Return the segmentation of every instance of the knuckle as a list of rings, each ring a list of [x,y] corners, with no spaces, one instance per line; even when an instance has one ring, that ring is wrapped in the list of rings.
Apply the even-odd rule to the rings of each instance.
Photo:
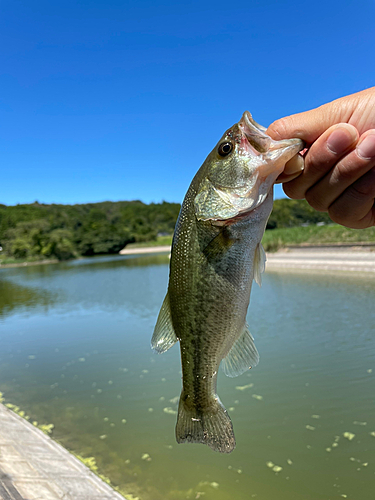
[[[358,219],[350,216],[350,214],[344,211],[339,210],[335,209],[329,209],[328,213],[333,222],[349,228],[356,229],[364,229],[370,227],[374,224],[367,221],[367,219]]]
[[[327,205],[326,205],[324,197],[316,193],[313,188],[308,190],[305,194],[305,198],[309,205],[313,207],[316,210],[322,212],[326,212],[328,209]]]
[[[357,201],[361,201],[370,197],[372,197],[374,189],[374,187],[370,185],[367,185],[363,183],[359,183],[361,184],[353,184],[351,187],[351,197],[353,198]]]
[[[351,193],[354,198],[360,201],[364,200],[362,199],[374,198],[375,194],[375,168],[372,168],[366,175],[361,178],[350,187]]]
[[[346,185],[352,183],[355,179],[355,169],[354,169],[352,164],[345,164],[344,162],[340,162],[335,165],[334,169],[335,179],[336,177],[336,182],[344,182]]]
[[[332,167],[332,159],[327,157],[322,147],[319,147],[317,143],[311,147],[307,154],[305,158],[305,170],[311,174],[315,176],[322,176],[326,174]]]
[[[304,194],[296,187],[296,183],[292,181],[283,184],[283,189],[285,193],[289,198],[296,199],[302,199],[304,198]]]
[[[372,174],[361,179],[348,188],[329,208],[328,212],[332,220],[337,223],[351,228],[362,229],[373,226],[375,222],[375,207],[374,202],[375,192],[375,178]],[[372,178],[374,182],[369,182]]]
[[[339,205],[334,205],[328,209],[328,213],[333,222],[348,227],[353,228],[357,228],[355,219],[351,217],[350,213],[345,206]]]
[[[289,121],[286,117],[274,121],[270,126],[269,126],[267,131],[270,136],[275,140],[280,140],[284,139],[288,137]]]

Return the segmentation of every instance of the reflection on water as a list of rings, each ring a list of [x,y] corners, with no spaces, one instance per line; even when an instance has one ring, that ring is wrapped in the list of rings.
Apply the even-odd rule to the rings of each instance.
[[[12,269],[0,270],[0,281],[3,276],[7,283],[27,289],[32,293],[38,293],[40,297],[54,296],[56,309],[61,309],[61,312],[70,313],[77,309],[115,310],[120,309],[128,314],[148,314],[159,307],[160,293],[164,295],[165,285],[155,288],[155,281],[159,283],[168,279],[165,269],[169,262],[169,255],[148,255],[144,257],[103,257],[78,260],[66,263]],[[15,302],[14,307],[30,308],[34,309],[38,304],[43,305],[39,299],[34,302]]]
[[[149,344],[155,320],[166,290],[168,275],[168,255],[151,256],[87,259],[64,264],[0,270],[0,389],[8,400],[24,408],[37,421],[55,424],[54,437],[83,456],[95,456],[101,471],[128,492],[144,500],[199,498],[221,500],[254,498],[260,500],[372,499],[375,488],[375,336],[375,281],[338,275],[298,275],[271,273],[265,274],[263,288],[254,287],[248,320],[261,356],[260,364],[256,369],[235,379],[219,375],[219,393],[233,420],[238,448],[230,455],[219,455],[201,445],[177,445],[173,437],[181,379],[178,347],[160,356],[151,353]]]
[[[0,280],[0,317],[7,315],[16,309],[22,309],[24,310],[29,308],[33,309],[39,306],[46,308],[54,302],[54,295],[45,290],[40,290],[16,284],[6,280]]]

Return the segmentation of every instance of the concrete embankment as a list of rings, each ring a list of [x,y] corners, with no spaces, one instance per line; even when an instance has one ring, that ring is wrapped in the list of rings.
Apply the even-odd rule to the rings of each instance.
[[[167,246],[153,246],[149,247],[129,248],[125,248],[119,252],[121,256],[122,255],[136,255],[141,254],[162,253],[168,253],[171,251],[171,247],[169,245]]]
[[[371,246],[359,246],[351,247],[346,245],[342,246],[333,245],[333,246],[292,247],[273,253],[268,253],[266,269],[269,271],[278,270],[323,271],[329,272],[338,271],[366,273],[375,273],[375,251],[371,251]]]
[[[116,492],[61,446],[27,421],[0,404],[0,500],[124,500],[123,496]]]

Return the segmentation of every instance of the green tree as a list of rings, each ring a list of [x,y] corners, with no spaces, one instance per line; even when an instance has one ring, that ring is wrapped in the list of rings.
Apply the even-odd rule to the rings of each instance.
[[[71,231],[64,229],[54,229],[49,235],[48,239],[45,244],[41,251],[42,254],[47,257],[54,257],[60,260],[67,260],[75,257],[78,255],[75,249],[73,241],[73,235]]]
[[[180,208],[179,204],[166,202],[147,205],[136,199],[135,201],[107,202],[76,205],[44,205],[36,202],[29,205],[6,206],[0,204],[0,244],[4,249],[4,255],[24,259],[51,258],[67,259],[77,255],[92,255],[104,253],[117,253],[130,242],[154,240],[159,232],[172,234]]]

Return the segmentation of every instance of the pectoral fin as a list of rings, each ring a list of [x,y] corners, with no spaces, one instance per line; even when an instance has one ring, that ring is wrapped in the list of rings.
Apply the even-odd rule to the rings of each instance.
[[[151,342],[151,346],[156,352],[161,353],[165,352],[175,344],[178,340],[173,327],[170,309],[169,297],[167,293],[162,305],[157,321],[152,338]]]
[[[261,274],[265,271],[266,255],[263,247],[261,243],[260,242],[257,246],[255,253],[254,260],[254,280],[260,287],[262,283],[262,279]]]
[[[247,370],[257,365],[259,361],[259,355],[254,343],[254,339],[249,331],[247,323],[245,324],[244,329],[239,339],[234,344],[226,357],[222,361],[222,365],[225,375],[232,377],[239,376]]]

